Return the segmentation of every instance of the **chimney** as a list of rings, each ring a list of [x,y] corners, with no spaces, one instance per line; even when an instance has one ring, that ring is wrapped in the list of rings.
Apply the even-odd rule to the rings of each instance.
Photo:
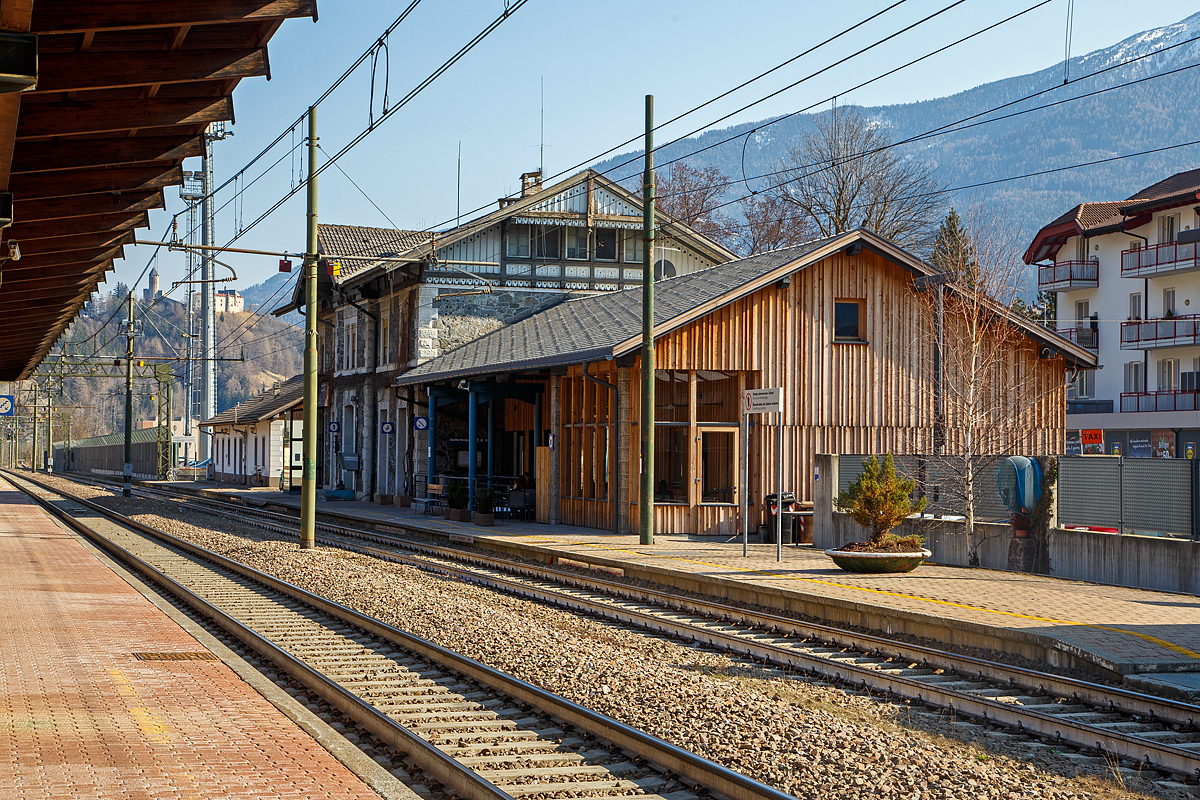
[[[521,175],[522,189],[522,198],[528,197],[541,191],[542,189],[542,173],[539,169],[538,171],[529,172]]]

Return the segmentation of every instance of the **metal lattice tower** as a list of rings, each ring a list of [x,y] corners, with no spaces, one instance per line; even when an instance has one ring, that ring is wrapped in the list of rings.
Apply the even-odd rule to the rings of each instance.
[[[202,406],[200,387],[196,379],[195,360],[200,354],[196,345],[196,310],[194,284],[188,284],[187,294],[188,334],[187,350],[188,354],[184,379],[184,412],[185,436],[190,436],[192,419],[201,419]],[[185,244],[193,246],[197,244],[199,235],[198,227],[200,208],[199,201],[205,196],[203,172],[184,172],[180,198],[187,202],[186,225],[187,236]],[[186,251],[186,276],[189,281],[195,280],[201,261],[197,252],[190,247]],[[189,458],[202,458],[201,452],[187,454]]]

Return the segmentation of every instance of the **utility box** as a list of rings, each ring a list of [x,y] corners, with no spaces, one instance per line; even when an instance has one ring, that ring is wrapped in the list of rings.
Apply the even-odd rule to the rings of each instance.
[[[361,472],[361,461],[358,453],[345,453],[341,455],[342,461],[342,470],[352,472]]]

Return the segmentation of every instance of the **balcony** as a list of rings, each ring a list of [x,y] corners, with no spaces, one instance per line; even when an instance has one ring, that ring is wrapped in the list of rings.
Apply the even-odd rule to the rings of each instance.
[[[1122,251],[1121,264],[1122,278],[1149,277],[1166,273],[1176,273],[1200,269],[1200,261],[1197,257],[1197,245],[1193,242],[1184,243],[1170,242],[1138,249]]]
[[[1192,391],[1175,390],[1169,391],[1122,393],[1120,397],[1121,412],[1185,411],[1191,411],[1200,409],[1200,392]]]
[[[1121,330],[1121,350],[1147,349],[1200,344],[1200,316],[1188,315],[1142,321],[1134,321],[1122,323]]]
[[[1087,349],[1094,350],[1098,350],[1098,330],[1088,327],[1060,329],[1055,330],[1058,335]]]
[[[1086,288],[1096,288],[1098,284],[1098,261],[1093,260],[1085,261],[1064,261],[1049,265],[1038,266],[1038,282],[1039,290],[1045,291],[1049,290],[1058,291]]]

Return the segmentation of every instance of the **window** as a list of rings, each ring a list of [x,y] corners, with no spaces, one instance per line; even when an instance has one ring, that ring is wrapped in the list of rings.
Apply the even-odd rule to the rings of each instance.
[[[506,256],[512,258],[530,258],[530,233],[528,225],[520,224],[511,224],[507,226],[505,252]]]
[[[533,228],[531,249],[535,258],[556,260],[561,257],[560,228],[553,226],[540,225]]]
[[[698,380],[697,393],[697,420],[701,422],[736,423],[740,421],[740,401],[737,378],[721,372],[699,371],[697,376]]]
[[[1075,381],[1068,388],[1068,399],[1079,399],[1090,398],[1094,396],[1094,388],[1095,370],[1081,370],[1076,373]]]
[[[1142,297],[1141,293],[1131,293],[1129,296],[1129,317],[1134,320],[1141,320],[1142,312]]]
[[[684,371],[657,370],[655,377],[655,419],[657,423],[675,422],[680,423],[689,423],[689,392],[688,373]]]
[[[1161,217],[1159,221],[1159,243],[1175,242],[1179,231],[1179,224],[1180,218],[1179,214],[1168,214]]]
[[[1088,258],[1088,240],[1082,236],[1077,238],[1076,247],[1076,260],[1081,261],[1086,261]]]
[[[596,241],[595,250],[595,256],[597,260],[616,260],[617,256],[617,231],[614,229],[597,229],[595,232]]]
[[[866,302],[862,300],[836,300],[835,304],[834,325],[834,339],[845,341],[862,341],[862,327],[865,320],[864,307]]]
[[[736,448],[734,431],[701,431],[701,503],[733,503],[737,501],[735,490]]]
[[[654,501],[661,503],[687,503],[688,499],[685,479],[687,467],[687,427],[679,426],[655,425],[654,492]]]
[[[346,366],[347,369],[354,369],[358,366],[357,359],[357,323],[348,323],[346,330],[347,347]]]
[[[644,259],[644,242],[643,233],[639,231],[626,230],[623,235],[624,241],[624,261],[627,263],[643,263]]]
[[[1158,391],[1178,391],[1180,387],[1180,364],[1179,359],[1161,359],[1158,363]]]
[[[1170,317],[1175,315],[1175,288],[1163,289],[1163,317]]]
[[[1076,309],[1076,317],[1077,327],[1085,327],[1089,320],[1090,315],[1089,306],[1089,301],[1077,301],[1075,305]]]
[[[390,364],[392,360],[390,341],[390,317],[385,315],[381,317],[380,323],[381,339],[380,337],[381,360],[381,364]]]
[[[589,233],[587,228],[570,226],[566,230],[566,256],[569,259],[586,260],[590,259]]]
[[[1129,393],[1139,393],[1145,391],[1142,370],[1144,364],[1140,361],[1133,361],[1125,364],[1124,375],[1124,392]]]
[[[1140,240],[1131,240],[1128,249],[1131,250],[1138,250],[1142,248],[1143,242]]]

